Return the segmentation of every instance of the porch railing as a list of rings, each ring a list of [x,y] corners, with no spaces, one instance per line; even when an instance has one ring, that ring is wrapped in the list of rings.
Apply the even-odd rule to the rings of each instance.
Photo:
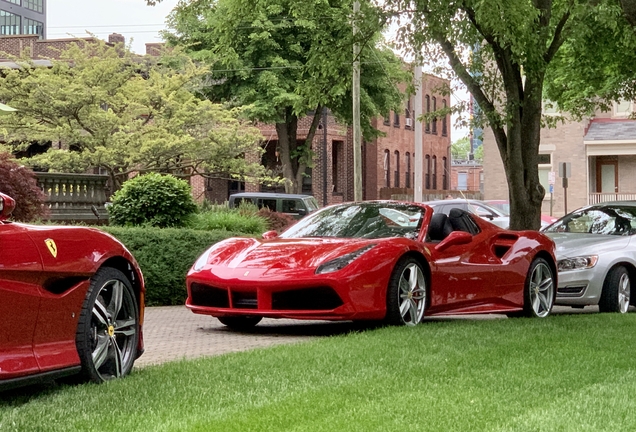
[[[105,207],[106,199],[106,187],[108,176],[104,175],[60,173],[36,173],[38,184],[47,197],[46,202],[49,212],[49,219],[53,221],[80,221],[94,223],[108,220],[108,213]]]
[[[605,202],[612,201],[636,200],[636,193],[589,193],[589,205]]]

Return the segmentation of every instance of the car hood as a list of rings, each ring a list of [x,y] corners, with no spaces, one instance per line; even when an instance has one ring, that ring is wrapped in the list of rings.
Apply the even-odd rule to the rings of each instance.
[[[214,247],[208,259],[208,264],[215,266],[221,266],[233,269],[292,270],[304,268],[314,268],[327,261],[358,250],[370,244],[377,244],[383,240],[329,239],[285,239],[263,240],[242,238],[240,239],[231,239],[221,243]]]
[[[619,250],[625,248],[630,242],[631,237],[594,234],[566,233],[543,233],[555,242],[557,259],[600,253]]]

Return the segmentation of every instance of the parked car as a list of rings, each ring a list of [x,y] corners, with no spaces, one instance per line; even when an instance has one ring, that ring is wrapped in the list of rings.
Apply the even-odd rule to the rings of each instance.
[[[509,201],[505,200],[485,200],[484,202],[498,209],[503,213],[509,216],[510,214],[510,206]],[[541,213],[541,226],[544,227],[554,222],[559,218]]]
[[[259,209],[264,207],[268,208],[272,211],[289,214],[297,220],[308,214],[318,209],[319,207],[318,203],[314,197],[310,195],[255,192],[243,192],[230,195],[228,203],[230,208],[238,207],[241,203],[248,202],[257,206]]]
[[[559,282],[557,290],[556,304],[583,307],[589,305],[598,305],[601,312],[615,312],[626,313],[635,299],[631,292],[631,281],[636,279],[636,201],[618,201],[583,207],[568,214],[542,230],[548,236],[555,241],[558,264]]]
[[[0,391],[46,379],[48,380],[76,374],[84,381],[100,382],[127,375],[131,371],[134,362],[143,352],[142,326],[144,309],[144,283],[142,274],[134,258],[124,246],[113,237],[96,229],[85,227],[35,226],[7,221],[15,206],[15,200],[0,192]]]
[[[424,204],[389,201],[368,201],[333,205],[311,214],[279,235],[272,231],[265,233],[263,239],[233,238],[217,243],[200,256],[187,275],[187,307],[195,313],[214,316],[229,327],[244,328],[256,325],[263,317],[280,318],[342,320],[381,320],[394,325],[416,325],[426,315],[490,313],[522,314],[535,317],[546,317],[551,311],[557,281],[553,242],[537,231],[515,232],[504,230],[463,210],[453,209],[448,216]]]
[[[509,215],[489,205],[482,201],[469,199],[447,199],[443,200],[431,201],[425,203],[434,208],[435,214],[440,212],[449,215],[451,210],[456,208],[464,210],[474,214],[502,228],[508,229],[509,225]]]

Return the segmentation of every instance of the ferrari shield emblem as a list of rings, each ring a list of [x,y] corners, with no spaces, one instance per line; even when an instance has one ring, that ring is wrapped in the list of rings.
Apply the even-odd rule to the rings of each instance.
[[[45,243],[48,249],[54,258],[58,257],[57,256],[57,248],[56,244],[53,239],[47,239],[46,238]]]

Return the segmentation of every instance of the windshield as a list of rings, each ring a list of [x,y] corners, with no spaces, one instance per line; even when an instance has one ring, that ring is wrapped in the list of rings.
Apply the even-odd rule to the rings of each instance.
[[[291,227],[279,237],[284,238],[321,237],[356,238],[375,238],[404,237],[416,239],[420,230],[424,214],[424,208],[402,204],[384,203],[351,203],[326,208],[307,217]]]
[[[316,201],[315,197],[309,197],[304,200],[309,212],[312,212],[318,209],[319,207],[317,200]]]
[[[606,205],[604,206],[597,206],[580,209],[567,215],[545,228],[542,232],[550,232],[557,233],[561,232],[580,233],[585,233],[607,235],[623,235],[623,236],[636,234],[636,206],[616,205]]]

